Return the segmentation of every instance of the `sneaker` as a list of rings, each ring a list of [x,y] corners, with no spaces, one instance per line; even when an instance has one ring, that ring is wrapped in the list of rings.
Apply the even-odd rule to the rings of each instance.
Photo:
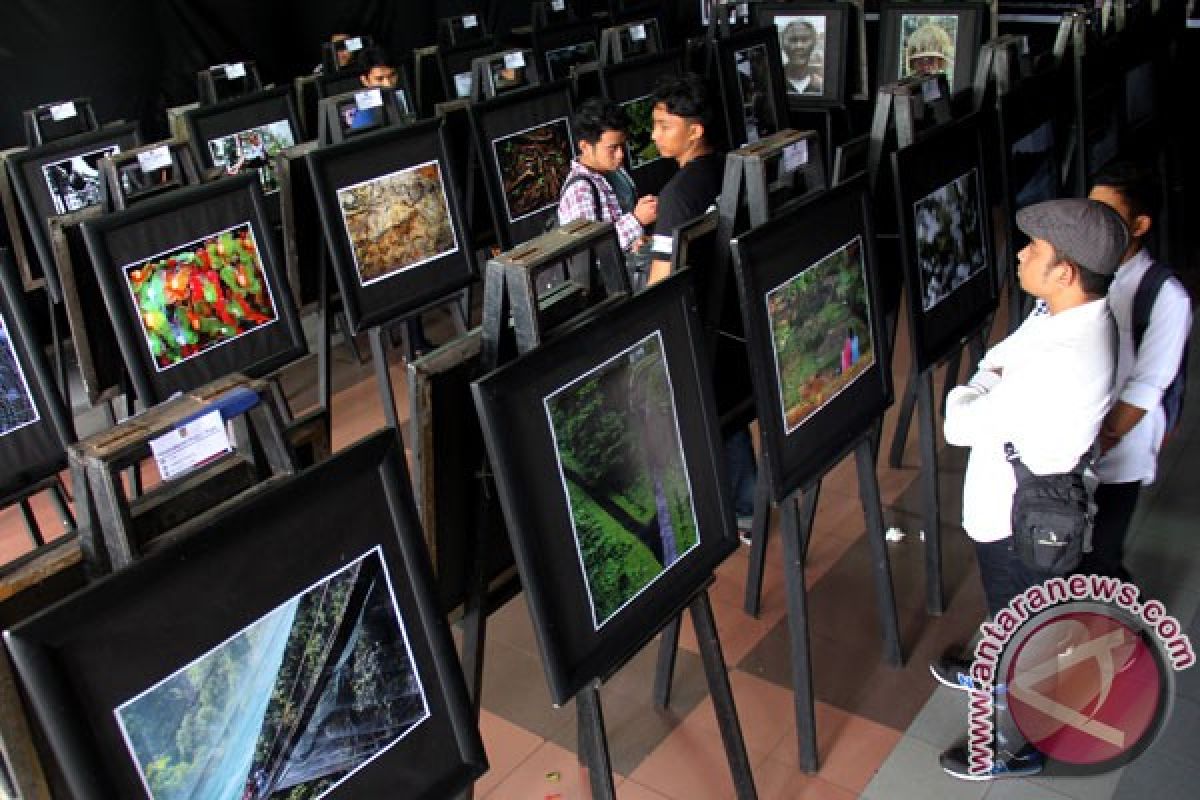
[[[965,691],[983,688],[981,684],[969,674],[972,662],[968,660],[945,656],[930,664],[929,669],[934,678],[941,684],[950,688]]]
[[[966,744],[960,744],[949,749],[942,753],[939,759],[941,767],[948,775],[962,780],[975,781],[985,781],[1009,777],[1028,777],[1040,774],[1043,770],[1045,758],[1043,754],[1031,745],[1025,745],[1016,754],[1002,750],[994,755],[991,771],[974,774],[969,770],[969,752]]]

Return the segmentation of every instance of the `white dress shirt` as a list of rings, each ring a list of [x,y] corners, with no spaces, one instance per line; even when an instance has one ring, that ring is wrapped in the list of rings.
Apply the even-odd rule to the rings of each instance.
[[[1105,300],[1096,300],[1056,314],[1031,314],[1015,332],[989,350],[968,385],[954,388],[947,399],[944,433],[948,444],[971,447],[964,483],[963,526],[969,536],[982,543],[1011,537],[1011,504],[1016,482],[1012,467],[1005,458],[1004,444],[1012,441],[1026,466],[1037,475],[1070,471],[1093,443],[1112,398],[1116,341],[1115,327]]]
[[[1116,445],[1096,462],[1095,472],[1102,483],[1154,482],[1156,473],[1157,457],[1165,431],[1166,418],[1161,403],[1162,395],[1177,373],[1192,322],[1190,299],[1185,289],[1174,278],[1163,284],[1153,305],[1140,350],[1135,352],[1132,319],[1134,297],[1145,273],[1153,263],[1152,257],[1144,249],[1118,269],[1108,294],[1108,303],[1116,322],[1120,338],[1116,375],[1117,399],[1148,412]]]

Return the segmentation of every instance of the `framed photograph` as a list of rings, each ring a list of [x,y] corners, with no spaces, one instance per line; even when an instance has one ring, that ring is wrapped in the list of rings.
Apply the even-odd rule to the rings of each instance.
[[[855,439],[867,431],[892,403],[891,369],[878,284],[871,205],[864,178],[838,187],[737,238],[734,243],[734,265],[745,325],[765,460],[775,500],[781,503],[789,494],[830,468]]]
[[[1012,255],[1024,247],[1028,240],[1015,226],[1015,212],[1025,206],[1056,198],[1061,195],[1061,158],[1065,149],[1060,122],[1062,111],[1054,89],[1060,73],[1051,72],[1027,78],[1007,93],[997,97],[1000,143],[1004,156],[1002,165],[1007,208],[1007,224],[1010,235],[1014,237]],[[1008,268],[1016,268],[1010,262]]]
[[[449,294],[470,283],[474,274],[461,210],[450,172],[446,144],[438,120],[412,126],[391,129],[309,153],[307,158],[321,220],[344,306],[352,329],[357,331],[386,322]]]
[[[39,288],[44,280],[51,281],[54,297],[62,297],[50,238],[49,219],[101,204],[103,197],[99,160],[140,145],[140,138],[135,124],[129,123],[46,144],[15,153],[8,160],[13,188],[37,257],[29,259],[31,270],[40,269],[27,289]]]
[[[732,515],[700,321],[695,311],[689,275],[675,276],[631,298],[603,304],[586,322],[473,384],[484,435],[554,702],[563,704],[591,680],[606,677],[633,655],[685,606],[734,547]],[[544,491],[529,493],[530,480],[538,480]]]
[[[637,60],[604,66],[601,70],[601,78],[606,97],[621,106],[629,117],[630,126],[626,144],[626,166],[637,187],[639,194],[657,194],[677,170],[676,161],[661,157],[651,137],[653,126],[652,114],[653,106],[651,91],[657,79],[664,75],[681,75],[684,71],[682,58],[677,50]]]
[[[66,447],[75,439],[73,424],[44,360],[41,348],[35,339],[25,309],[26,295],[7,248],[0,248],[0,496],[15,492],[66,467]]]
[[[756,142],[788,126],[787,104],[779,46],[779,39],[774,29],[756,28],[734,34],[718,43],[719,70],[730,147]]]
[[[476,46],[449,50],[439,48],[438,55],[446,99],[470,99],[473,94],[473,85],[472,64],[476,59],[492,55],[498,49],[495,44],[488,42]]]
[[[484,80],[483,92],[475,92],[473,96],[494,97],[529,87],[539,83],[539,75],[533,50],[513,49],[491,54],[476,60],[472,67],[473,80]]]
[[[599,62],[598,30],[595,24],[590,22],[579,22],[542,30],[535,30],[533,34],[533,43],[534,49],[545,68],[546,81],[570,79],[572,67]]]
[[[601,31],[601,43],[602,63],[609,64],[644,57],[662,52],[663,48],[658,19],[653,16],[617,25]]]
[[[267,222],[257,176],[245,175],[197,187],[182,188],[124,211],[83,223],[83,232],[137,397],[149,405],[236,371],[259,377],[305,354],[305,341]]]
[[[998,305],[998,277],[989,224],[991,210],[984,172],[978,117],[974,115],[935,131],[915,144],[891,154],[896,187],[896,202],[910,311],[910,330],[917,368],[923,370],[941,361],[962,339],[975,331]]]
[[[987,4],[979,2],[885,2],[880,5],[879,84],[889,83],[911,76],[944,73],[953,93],[971,88],[974,77],[975,65],[985,34]]]
[[[41,104],[32,109],[25,110],[22,115],[27,143],[31,146],[37,146],[98,130],[100,126],[90,98],[83,97]]]
[[[252,61],[245,61],[211,66],[197,73],[197,87],[201,105],[210,104],[234,98],[249,93],[261,90],[262,85],[256,63]]]
[[[266,798],[449,797],[466,787],[487,765],[447,626],[436,602],[399,444],[393,432],[380,432],[319,465],[195,523],[172,545],[11,629],[4,637],[23,686],[75,798],[146,797]]]
[[[844,103],[852,76],[848,72],[849,56],[853,49],[849,38],[853,9],[849,2],[810,2],[806,3],[765,3],[752,6],[756,21],[762,27],[775,27],[780,47],[785,88],[790,104],[797,106],[814,106]]]
[[[298,143],[300,129],[289,86],[281,86],[188,111],[185,116],[190,142],[198,162],[206,167],[215,167],[230,175],[252,172],[257,174],[264,196],[273,197],[278,191],[275,157],[283,150]]]
[[[501,247],[507,249],[542,233],[547,219],[554,213],[576,150],[569,122],[573,112],[567,85],[551,84],[476,104],[470,109],[487,174],[493,215]]]

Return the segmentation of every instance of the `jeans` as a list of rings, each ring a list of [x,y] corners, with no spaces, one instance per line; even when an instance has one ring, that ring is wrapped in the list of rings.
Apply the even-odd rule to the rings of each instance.
[[[993,617],[1007,606],[1014,597],[1054,576],[1052,572],[1029,569],[1010,546],[1013,540],[1009,538],[991,542],[975,542],[976,553],[989,614]]]
[[[754,495],[757,478],[757,466],[750,433],[748,427],[744,427],[731,435],[724,442],[725,455],[731,486],[731,491],[736,515],[740,517],[752,517],[754,510]]]
[[[1099,484],[1093,494],[1097,509],[1092,538],[1092,552],[1084,554],[1082,562],[1076,572],[1084,574],[1095,574],[1128,579],[1129,575],[1123,565],[1124,543],[1137,502],[1141,486],[1140,482]]]

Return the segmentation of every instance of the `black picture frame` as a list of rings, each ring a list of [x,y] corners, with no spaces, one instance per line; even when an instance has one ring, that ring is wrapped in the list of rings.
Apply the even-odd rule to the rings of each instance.
[[[472,65],[476,59],[490,56],[498,51],[498,46],[489,39],[475,45],[452,49],[438,48],[438,63],[442,78],[443,90],[447,100],[470,99],[474,93],[474,80]]]
[[[416,125],[386,130],[312,152],[307,158],[321,223],[349,323],[356,332],[391,320],[461,289],[472,281],[475,272],[464,218],[457,193],[441,121],[433,119]],[[403,227],[398,223],[372,238],[375,243],[391,234],[395,243],[429,242],[430,253],[404,255],[416,260],[397,268],[389,261],[383,274],[368,278],[364,271],[377,251],[366,237],[371,218],[392,217],[399,210],[406,210]],[[374,202],[388,185],[409,197],[420,186],[422,199],[431,198],[439,211],[436,241],[417,233],[410,220],[428,221],[427,204],[395,200],[378,208]],[[354,229],[361,235],[355,240],[345,207],[360,201],[373,203],[356,214],[363,222]]]
[[[106,210],[122,210],[149,197],[186,185],[195,185],[201,181],[188,144],[180,139],[169,139],[140,146],[101,160],[101,177],[104,190],[104,203]],[[159,165],[162,155],[167,156],[168,163]]]
[[[648,56],[662,52],[664,48],[659,19],[654,15],[645,18],[624,22],[601,30],[601,63],[605,65]]]
[[[991,210],[978,113],[929,133],[926,137],[891,154],[900,240],[909,308],[909,332],[917,371],[929,369],[947,356],[963,339],[977,330],[998,305],[999,282],[991,228]],[[941,292],[941,280],[923,277],[917,241],[916,204],[951,203],[956,192],[976,195],[977,230],[963,232],[963,241],[954,244],[972,252],[977,238],[983,261],[962,281]],[[942,258],[959,256],[951,253],[934,253]],[[937,213],[931,204],[929,213]],[[959,185],[952,192],[951,184]]]
[[[508,249],[544,232],[546,221],[555,213],[563,183],[577,154],[571,122],[574,112],[568,84],[559,81],[471,105],[470,112],[477,148],[483,162],[489,200],[498,240],[503,249]],[[506,174],[510,190],[518,180],[531,186],[527,193],[516,195],[506,189]],[[537,150],[529,159],[524,156],[522,148]],[[520,139],[545,138],[545,145]]]
[[[480,11],[467,10],[455,16],[439,18],[437,25],[439,44],[443,46],[460,47],[478,42],[483,40],[490,39],[490,34],[485,26],[486,15]]]
[[[301,130],[290,86],[281,86],[245,95],[222,102],[189,110],[184,116],[190,146],[197,163],[208,169],[219,168],[228,173],[235,154],[243,164],[238,170],[254,168],[259,177],[264,194],[270,202],[273,220],[278,218],[278,182],[275,176],[275,156],[282,150],[301,142]],[[259,131],[260,143],[249,142],[245,138]],[[269,134],[268,139],[262,140],[263,134]]]
[[[168,702],[169,689],[204,682],[184,670],[221,660],[243,706],[209,695],[208,711],[226,714],[231,732],[222,742],[227,761],[214,760],[234,787],[297,773],[308,781],[326,777],[338,782],[322,789],[326,797],[410,797],[423,800],[453,796],[485,770],[486,761],[449,631],[438,607],[399,444],[393,432],[385,431],[366,439],[321,464],[195,522],[173,545],[55,605],[6,633],[4,638],[32,707],[77,799],[148,795],[140,765],[160,753],[186,768],[188,761],[162,742],[198,711],[198,704]],[[306,776],[300,770],[319,768],[299,752],[310,743],[319,755],[332,753],[325,724],[350,717],[321,703],[351,678],[365,680],[392,704],[353,724],[377,726],[373,752],[334,762],[341,770]],[[327,642],[309,676],[290,654],[315,636]],[[270,696],[278,687],[302,683],[308,694],[281,705]],[[268,758],[254,754],[268,724],[278,747]],[[355,647],[360,638],[387,655],[386,662]],[[200,736],[194,750],[214,752],[213,739]],[[277,721],[298,706],[299,726]]]
[[[598,27],[594,21],[573,22],[544,29],[535,29],[532,34],[533,48],[546,82],[569,79],[573,66],[599,62],[600,56]]]
[[[975,67],[982,44],[987,35],[985,28],[988,10],[987,3],[970,0],[966,2],[880,2],[878,81],[880,85],[895,82],[913,73],[902,68],[902,41],[908,43],[922,25],[918,24],[912,31],[907,29],[912,25],[904,21],[903,17],[954,17],[956,32],[952,37],[941,25],[935,24],[942,33],[930,32],[931,41],[940,40],[943,54],[946,49],[944,36],[950,38],[954,46],[954,58],[949,70],[948,80],[952,95],[968,89],[973,86]]]
[[[186,391],[236,371],[259,378],[305,354],[306,343],[283,267],[276,251],[275,235],[268,222],[257,175],[248,174],[194,187],[182,188],[129,209],[83,223],[83,232],[137,397],[150,406],[179,391]],[[213,336],[194,352],[184,353],[182,346],[175,364],[161,365],[154,358],[143,315],[135,303],[133,283],[139,281],[134,273],[201,246],[210,253],[211,270],[232,268],[231,278],[218,272],[217,278],[227,286],[230,278],[246,288],[262,282],[252,301],[243,300],[237,314],[223,313],[256,323],[231,337],[210,333],[203,318],[192,326],[204,336]],[[228,249],[227,243],[217,241],[225,233],[239,240],[238,248],[257,256],[258,274],[249,274],[243,255],[212,257],[209,245]],[[175,309],[166,323],[178,337],[180,313],[192,321],[186,310]],[[231,302],[236,291],[226,297],[222,288],[217,299]],[[178,291],[197,291],[190,282]],[[218,319],[216,301],[208,301]],[[269,318],[256,322],[255,315]]]
[[[673,276],[629,299],[606,302],[582,322],[474,384],[473,391],[553,701],[561,705],[592,680],[605,678],[635,654],[705,586],[714,568],[735,548],[732,512],[702,330],[689,275]],[[577,471],[604,468],[600,465],[571,467],[576,500],[569,500],[549,408],[558,397],[578,399],[588,376],[613,377],[616,388],[635,386],[627,400],[666,384],[665,398],[650,396],[645,415],[627,414],[614,424],[640,424],[662,441],[639,446],[641,456],[651,452],[658,466],[643,464],[639,481],[650,480],[644,472],[656,470],[661,502],[673,501],[670,526],[659,525],[658,538],[645,543],[628,526],[640,524],[632,511],[619,512],[611,494],[602,507],[627,521],[612,518],[623,576],[637,576],[615,591],[587,577],[571,504],[600,509]],[[683,474],[691,496],[682,498],[674,489]],[[529,493],[530,479],[549,483],[545,491]],[[597,383],[595,409],[603,410],[606,402]],[[639,465],[623,461],[613,468],[639,470]],[[621,363],[631,353],[636,364]],[[632,581],[647,581],[633,591]],[[615,570],[613,558],[602,565]]]
[[[34,147],[97,130],[100,126],[91,99],[87,97],[80,97],[61,101],[41,104],[32,109],[25,110],[22,115],[24,124],[27,146]]]
[[[26,295],[8,249],[0,246],[0,407],[0,498],[5,497],[62,470],[66,464],[66,448],[75,438],[73,423],[33,333],[25,306]]]
[[[208,105],[262,90],[262,83],[255,61],[242,61],[215,65],[197,72],[197,89],[200,105]]]
[[[681,51],[674,50],[667,52],[602,67],[600,71],[601,83],[605,96],[622,107],[630,117],[630,128],[627,140],[625,164],[640,194],[656,194],[679,169],[676,160],[657,155],[657,149],[650,138],[653,124],[650,115],[653,107],[652,96],[654,85],[660,76],[668,75],[681,76],[684,71],[684,60]],[[655,157],[646,160],[637,156],[638,148],[645,152],[647,147],[654,147]]]
[[[535,53],[532,49],[513,48],[499,51],[475,59],[472,64],[472,99],[491,98],[525,90],[541,83],[541,73]]]
[[[409,125],[416,119],[411,92],[406,85],[402,84],[395,88],[361,87],[351,91],[321,99],[318,104],[318,142],[320,147],[336,144],[396,125]]]
[[[136,123],[126,123],[63,139],[13,154],[8,160],[13,189],[37,257],[29,259],[31,272],[40,267],[40,274],[31,274],[26,289],[37,288],[47,282],[54,298],[62,297],[54,258],[48,219],[104,202],[99,160],[107,153],[128,150],[141,144],[141,140]],[[58,181],[58,189],[51,188],[51,181]]]
[[[1016,226],[1015,215],[1021,207],[1062,196],[1062,161],[1065,148],[1065,139],[1061,105],[1052,89],[1059,85],[1062,75],[1055,71],[1026,78],[1010,91],[997,97],[997,119],[1003,181],[1003,198],[1006,205],[1006,223],[1012,238],[1010,252],[1015,255],[1029,240]]]
[[[785,90],[778,35],[773,28],[758,27],[739,31],[718,42],[717,48],[718,68],[728,142],[731,149],[747,143],[753,143],[789,127],[787,96]]]
[[[321,73],[328,75],[347,70],[353,71],[354,59],[354,54],[374,45],[373,37],[363,34],[357,34],[340,40],[323,42],[321,46]],[[350,54],[348,66],[342,67],[339,60],[339,53],[348,51]]]
[[[893,399],[888,341],[878,278],[871,200],[863,177],[829,191],[734,240],[732,249],[745,328],[765,464],[775,502],[783,502],[790,494],[831,468],[855,439],[864,435],[889,407]],[[816,349],[836,347],[835,363],[809,373],[807,379],[818,383],[813,402],[787,397],[799,388],[797,376],[782,377],[792,351],[814,361],[813,354],[802,348],[817,335],[830,309],[834,309],[863,346],[854,347],[848,334],[843,343],[830,331],[817,340]],[[784,324],[789,292],[801,302],[819,301],[822,290],[834,294],[815,310],[807,304],[791,325]],[[859,283],[812,283],[836,269],[859,278]]]
[[[852,54],[857,50],[850,36],[855,10],[850,2],[797,2],[793,3],[761,3],[752,6],[755,22],[759,26],[776,29],[779,40],[785,88],[789,104],[794,107],[821,107],[846,104],[848,88],[855,80],[848,68]],[[789,26],[807,23],[815,37],[810,51],[807,74],[789,76],[790,59],[787,52],[806,43],[808,38],[794,38]],[[814,58],[819,59],[819,70],[811,64]]]

